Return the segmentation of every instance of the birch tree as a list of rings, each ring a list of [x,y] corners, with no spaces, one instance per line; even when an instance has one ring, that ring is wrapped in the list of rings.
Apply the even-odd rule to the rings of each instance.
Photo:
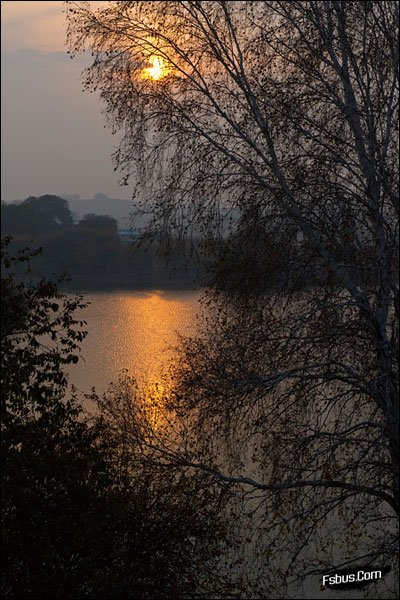
[[[259,320],[253,322],[253,333],[238,326],[238,306],[228,316],[224,307],[211,318],[220,334],[185,344],[186,372],[180,372],[178,402],[204,415],[234,418],[234,407],[264,406],[264,421],[270,425],[267,446],[272,450],[274,438],[286,443],[285,458],[301,446],[309,448],[295,470],[283,459],[272,481],[251,479],[240,472],[228,475],[215,468],[216,477],[291,499],[290,490],[303,490],[313,506],[334,507],[356,497],[365,505],[370,501],[382,503],[395,515],[399,512],[398,379],[398,182],[398,2],[168,2],[116,2],[94,11],[84,3],[67,2],[69,48],[73,54],[89,48],[94,58],[84,77],[86,88],[100,91],[106,117],[115,132],[120,132],[120,143],[113,159],[125,182],[133,181],[135,202],[151,216],[147,235],[201,236],[211,246],[226,235],[226,223],[250,222],[245,215],[257,215],[257,223],[289,224],[297,241],[297,265],[308,262],[328,276],[329,286],[319,278],[311,293],[291,301],[286,311],[267,311],[277,292],[252,306]],[[264,351],[256,367],[249,358],[237,332]],[[178,459],[189,468],[206,468],[189,457]]]

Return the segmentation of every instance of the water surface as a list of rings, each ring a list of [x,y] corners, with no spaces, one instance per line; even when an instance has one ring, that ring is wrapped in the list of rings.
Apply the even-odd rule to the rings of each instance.
[[[179,334],[194,334],[198,306],[199,292],[193,291],[172,291],[124,292],[90,293],[84,295],[86,301],[90,302],[89,306],[77,314],[87,322],[88,335],[81,346],[81,359],[77,365],[70,366],[70,382],[81,391],[88,394],[93,386],[99,394],[125,369],[138,378],[146,385],[157,383],[174,355],[174,347],[177,343]]]

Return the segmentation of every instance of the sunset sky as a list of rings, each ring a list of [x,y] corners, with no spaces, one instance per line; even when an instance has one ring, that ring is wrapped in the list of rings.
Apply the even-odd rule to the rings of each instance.
[[[118,174],[113,171],[111,154],[117,142],[109,130],[104,128],[100,102],[95,95],[83,92],[80,78],[83,62],[70,59],[66,53],[65,40],[65,20],[63,1],[20,1],[1,1],[2,41],[2,178],[1,199],[8,201],[25,198],[30,195],[76,193],[84,197],[92,197],[97,192],[102,192],[111,197],[131,198],[131,188],[118,186]]]

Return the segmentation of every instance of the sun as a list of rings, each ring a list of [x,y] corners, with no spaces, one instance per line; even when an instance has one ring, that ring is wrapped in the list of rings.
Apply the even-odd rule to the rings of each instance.
[[[146,78],[150,78],[157,81],[161,79],[167,75],[170,71],[166,64],[166,62],[164,58],[158,55],[149,55],[148,61],[151,66],[144,69],[143,71]]]

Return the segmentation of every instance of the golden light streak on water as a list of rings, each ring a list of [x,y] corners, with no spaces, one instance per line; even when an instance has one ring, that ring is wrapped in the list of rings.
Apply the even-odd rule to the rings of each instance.
[[[124,370],[137,379],[139,387],[143,392],[148,410],[148,417],[154,423],[161,420],[164,409],[163,403],[172,383],[168,373],[170,362],[178,359],[174,349],[178,341],[178,334],[190,334],[194,333],[199,293],[191,291],[174,292],[162,291],[152,292],[118,292],[85,294],[85,300],[92,302],[87,309],[81,311],[79,317],[87,321],[88,336],[82,344],[82,361],[70,367],[70,382],[85,393],[89,393],[93,386],[99,394],[105,391],[111,382],[115,383]]]

